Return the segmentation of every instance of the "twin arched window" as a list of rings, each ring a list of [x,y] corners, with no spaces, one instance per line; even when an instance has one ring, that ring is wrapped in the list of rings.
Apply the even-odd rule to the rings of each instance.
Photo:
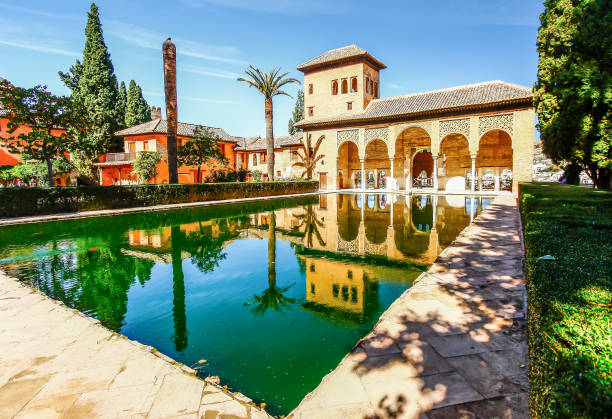
[[[338,95],[339,91],[339,87],[342,94],[349,93],[349,83],[348,79],[342,79],[339,86],[338,80],[332,80],[332,95]],[[355,94],[358,90],[358,83],[356,77],[350,77],[350,92]]]

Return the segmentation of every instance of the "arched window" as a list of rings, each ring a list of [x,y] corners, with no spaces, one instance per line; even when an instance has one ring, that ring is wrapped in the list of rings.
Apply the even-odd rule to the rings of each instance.
[[[348,83],[347,79],[343,79],[342,81],[341,88],[341,93],[344,94],[348,93]]]
[[[379,97],[378,84],[376,81],[374,84],[374,95],[377,99]]]
[[[373,80],[370,80],[370,92],[373,96],[374,94],[374,84]]]
[[[353,77],[351,80],[351,93],[354,93],[358,91],[357,82],[357,78]]]
[[[367,76],[365,80],[365,85],[366,93],[370,93],[370,80]]]
[[[333,80],[332,83],[332,95],[337,95],[338,93],[338,84],[337,80]]]

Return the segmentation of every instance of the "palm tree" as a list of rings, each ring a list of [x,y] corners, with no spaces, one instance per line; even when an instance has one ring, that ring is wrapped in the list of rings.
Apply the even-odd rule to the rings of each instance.
[[[301,221],[298,227],[297,226],[298,232],[303,226],[307,246],[311,248],[313,247],[313,236],[315,236],[322,247],[327,246],[319,230],[319,227],[324,227],[324,223],[317,219],[316,214],[312,205],[308,205],[305,209],[305,213],[293,216]]]
[[[276,284],[276,270],[275,266],[276,250],[276,237],[275,233],[276,227],[276,222],[275,213],[271,211],[268,229],[268,288],[263,292],[261,296],[254,295],[254,301],[257,305],[253,307],[252,311],[256,314],[263,315],[270,307],[276,311],[282,311],[282,308],[287,307],[296,302],[297,299],[288,297],[284,295],[294,284],[284,287],[278,287]]]
[[[306,140],[305,142],[303,138],[304,155],[302,155],[300,150],[296,151],[301,161],[292,164],[296,167],[303,167],[304,171],[301,176],[304,177],[305,174],[308,179],[312,179],[312,175],[318,161],[325,157],[324,155],[317,155],[320,146],[324,138],[324,136],[319,137],[313,149],[311,142],[311,134],[305,134]]]
[[[286,92],[279,89],[290,83],[296,83],[301,84],[300,81],[294,78],[286,77],[289,73],[280,74],[280,68],[275,68],[267,73],[262,72],[257,68],[251,65],[245,72],[250,77],[246,78],[241,77],[236,80],[247,83],[251,87],[255,87],[265,98],[265,114],[266,130],[267,152],[267,164],[268,180],[274,180],[274,146],[273,123],[273,97],[277,95],[284,95],[293,97]]]

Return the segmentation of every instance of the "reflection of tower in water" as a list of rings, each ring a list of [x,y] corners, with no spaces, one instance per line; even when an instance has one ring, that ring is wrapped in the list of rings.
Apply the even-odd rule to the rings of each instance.
[[[369,319],[378,309],[378,282],[368,277],[368,269],[358,264],[351,264],[344,261],[336,261],[323,258],[303,256],[306,266],[306,302],[302,307],[319,313],[347,317],[361,321]]]

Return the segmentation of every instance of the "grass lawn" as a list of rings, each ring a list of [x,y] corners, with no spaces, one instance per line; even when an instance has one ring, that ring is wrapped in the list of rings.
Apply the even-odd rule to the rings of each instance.
[[[582,187],[547,183],[520,183],[520,208],[525,238],[526,260],[525,270],[528,296],[528,328],[530,371],[530,407],[532,416],[539,418],[562,417],[610,417],[612,413],[612,193]],[[537,260],[548,254],[555,260]]]

